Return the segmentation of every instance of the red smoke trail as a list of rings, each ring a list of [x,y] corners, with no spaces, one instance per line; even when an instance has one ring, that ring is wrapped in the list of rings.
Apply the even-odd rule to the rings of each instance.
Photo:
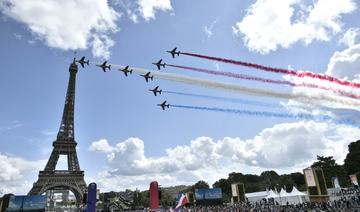
[[[308,71],[302,72],[294,70],[290,70],[279,68],[275,68],[246,62],[233,60],[229,59],[215,57],[197,54],[182,52],[180,54],[211,60],[238,65],[244,66],[257,69],[262,70],[269,72],[279,73],[286,74],[302,78],[303,77],[309,77],[327,81],[341,85],[349,86],[355,88],[360,88],[360,83],[350,82],[351,81],[341,80],[336,78],[328,75],[314,73]]]
[[[290,82],[291,81],[281,80],[275,80],[258,77],[230,72],[225,72],[206,69],[193,67],[176,65],[170,64],[165,64],[168,66],[183,69],[191,70],[199,72],[211,74],[215,75],[219,75],[229,77],[241,79],[248,80],[258,81],[267,83],[280,84],[286,85],[294,87],[304,87],[320,89],[333,92],[344,96],[356,99],[360,99],[360,96],[344,91],[337,89],[330,88],[313,84],[302,83],[298,84]]]

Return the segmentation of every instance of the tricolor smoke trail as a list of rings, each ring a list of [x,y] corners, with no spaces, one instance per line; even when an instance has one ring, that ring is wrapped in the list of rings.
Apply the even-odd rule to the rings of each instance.
[[[251,95],[262,96],[278,98],[286,99],[290,99],[310,104],[315,104],[315,105],[323,103],[324,101],[341,104],[346,107],[353,106],[360,107],[360,102],[352,99],[346,99],[338,98],[331,96],[325,96],[321,94],[316,96],[310,96],[306,94],[302,93],[297,93],[291,94],[282,92],[278,92],[266,90],[247,87],[236,84],[227,83],[211,80],[192,77],[172,73],[168,73],[156,71],[153,71],[141,68],[131,67],[132,71],[139,73],[144,74],[151,71],[151,75],[164,80],[168,80],[187,84],[200,86],[231,91]],[[126,67],[121,65],[112,64],[111,63],[112,67],[122,68]]]
[[[323,74],[319,74],[307,71],[302,72],[302,71],[284,69],[265,66],[263,65],[246,62],[223,58],[209,56],[198,54],[184,52],[180,52],[180,54],[211,60],[216,61],[238,65],[248,67],[265,71],[269,72],[285,74],[295,76],[300,78],[307,77],[319,79],[325,81],[327,81],[341,85],[348,86],[354,88],[360,88],[360,83],[350,82],[352,81],[341,80],[337,78],[327,75]]]
[[[212,70],[201,68],[192,67],[186,66],[176,65],[170,64],[166,64],[166,66],[168,66],[183,69],[195,71],[199,72],[206,73],[214,75],[223,76],[240,79],[257,81],[261,82],[277,84],[289,85],[290,86],[295,86],[295,84],[291,82],[283,80],[275,80],[258,77],[242,74],[235,73],[231,72],[225,72]]]
[[[294,83],[289,81],[283,80],[275,80],[259,77],[231,72],[218,71],[202,68],[193,67],[170,64],[165,64],[168,66],[182,69],[195,71],[214,75],[223,76],[239,79],[249,80],[262,82],[265,83],[269,83],[283,85],[287,85],[293,87],[304,87],[311,88],[320,89],[333,92],[344,96],[356,99],[360,99],[360,95],[358,95],[338,89],[331,88],[317,85],[313,84],[303,83]]]
[[[250,105],[263,107],[272,108],[278,108],[282,107],[282,106],[278,104],[274,104],[257,101],[252,101],[243,99],[235,98],[231,98],[215,96],[205,95],[199,94],[195,94],[182,92],[170,91],[162,90],[162,93],[172,94],[177,95],[193,97],[202,98],[206,99],[222,101],[226,102],[237,103],[246,105]]]
[[[209,107],[195,106],[181,105],[171,104],[170,107],[181,108],[186,109],[201,110],[219,112],[235,114],[242,115],[257,116],[264,117],[285,118],[289,118],[305,120],[325,121],[329,121],[338,124],[342,124],[349,125],[355,127],[360,128],[360,125],[353,121],[348,119],[335,119],[329,116],[325,115],[314,116],[309,114],[300,113],[296,114],[284,113],[278,113],[263,111],[251,111],[247,110],[229,109],[223,108]]]

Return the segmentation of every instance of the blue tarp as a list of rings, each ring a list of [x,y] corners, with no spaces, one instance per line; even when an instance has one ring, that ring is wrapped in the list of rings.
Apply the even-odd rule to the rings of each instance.
[[[222,190],[219,188],[214,188],[212,189],[195,189],[195,196],[196,200],[213,199],[221,199],[222,197]]]

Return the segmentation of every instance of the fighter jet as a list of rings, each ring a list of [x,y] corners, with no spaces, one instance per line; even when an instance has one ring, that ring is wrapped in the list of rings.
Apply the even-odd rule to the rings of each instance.
[[[106,60],[104,63],[100,65],[99,64],[95,65],[102,68],[104,72],[106,72],[106,68],[108,68],[110,70],[111,65],[107,65],[106,66],[107,62]]]
[[[83,68],[84,68],[84,64],[90,65],[89,64],[89,60],[85,61],[85,57],[84,55],[81,59],[76,61],[76,62],[80,63]]]
[[[167,101],[165,101],[161,104],[156,104],[159,106],[164,110],[165,110],[165,107],[169,108],[170,104],[166,104]]]
[[[128,70],[129,66],[124,67],[126,68],[120,69],[118,69],[124,73],[127,78],[129,72],[131,75],[133,70],[132,69]]]
[[[158,70],[160,70],[161,66],[164,68],[165,68],[166,63],[162,63],[161,64],[162,60],[161,58],[157,63],[151,63],[157,66]]]
[[[165,51],[171,54],[173,58],[175,58],[175,54],[176,55],[180,56],[180,51],[177,51],[176,53],[177,47],[174,48],[174,49],[170,51]]]
[[[158,92],[160,95],[162,91],[163,90],[159,90],[159,86],[157,86],[153,89],[150,89],[148,90],[153,92],[156,97]]]
[[[153,76],[149,75],[152,73],[150,72],[145,73],[147,74],[141,75],[139,76],[143,76],[145,79],[147,83],[149,79],[153,80]]]

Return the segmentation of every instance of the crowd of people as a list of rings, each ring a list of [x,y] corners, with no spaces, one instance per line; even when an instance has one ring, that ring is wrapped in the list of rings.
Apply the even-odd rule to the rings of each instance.
[[[331,201],[319,203],[309,202],[304,203],[295,205],[287,203],[286,205],[281,205],[277,202],[265,200],[258,202],[253,203],[247,202],[238,203],[230,205],[206,206],[198,206],[192,207],[192,206],[184,208],[182,211],[195,212],[232,212],[249,211],[255,212],[259,211],[270,212],[276,212],[283,211],[290,212],[297,211],[295,212],[322,211],[340,211],[351,212],[355,211],[360,212],[360,195],[355,196],[343,197],[338,200]]]
[[[200,205],[196,206],[187,206],[177,210],[171,209],[172,208],[159,210],[157,211],[170,212],[222,212],[320,212],[324,211],[335,212],[360,212],[360,194],[355,195],[343,197],[337,200],[330,201],[318,203],[314,202],[307,202],[299,204],[294,204],[286,203],[285,205],[281,205],[275,201],[265,199],[261,201],[252,203],[253,202],[243,202],[232,204],[219,205],[207,206]],[[155,210],[144,209],[143,212],[151,211],[153,212]]]

